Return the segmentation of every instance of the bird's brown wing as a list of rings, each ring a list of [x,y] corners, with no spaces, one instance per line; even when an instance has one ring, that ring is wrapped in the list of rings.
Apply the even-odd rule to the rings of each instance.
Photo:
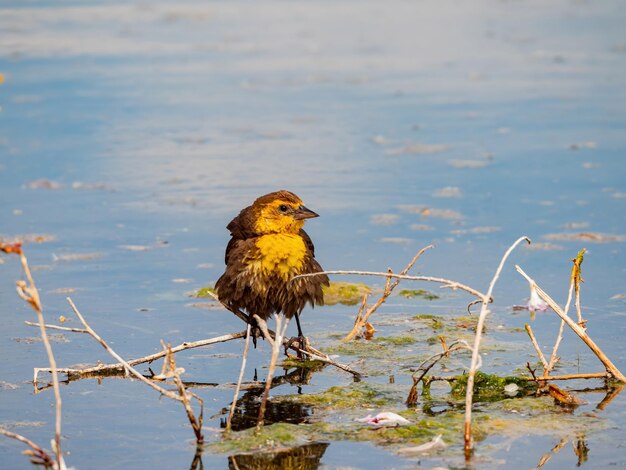
[[[231,253],[237,244],[237,242],[249,239],[258,236],[254,230],[254,215],[252,206],[248,206],[239,213],[239,215],[232,219],[226,227],[231,232],[231,238],[227,245],[225,253],[225,264],[229,265],[229,258]]]
[[[251,271],[247,268],[251,258],[257,250],[254,238],[244,240],[232,238],[228,244],[226,258],[227,267],[224,273],[218,280],[215,286],[219,299],[230,308],[245,310],[249,313],[255,313],[265,319],[272,311],[272,305],[268,296],[259,296],[253,286],[258,290],[258,280]]]
[[[324,305],[322,287],[330,284],[328,276],[326,274],[299,279],[303,282],[297,283],[300,291],[297,295],[301,296],[307,300],[311,305]],[[304,230],[300,230],[300,234],[307,248],[309,254],[306,258],[304,266],[302,270],[302,274],[309,273],[317,273],[324,270],[314,257],[314,245],[311,239]]]
[[[300,236],[303,240],[307,249],[310,254],[313,259],[315,255],[314,250],[314,245],[309,235],[302,228],[299,233]]]

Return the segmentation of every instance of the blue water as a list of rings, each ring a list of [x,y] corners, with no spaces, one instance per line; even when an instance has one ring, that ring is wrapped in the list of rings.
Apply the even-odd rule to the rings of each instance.
[[[548,241],[547,234],[594,232],[624,237],[626,233],[626,140],[626,54],[625,11],[621,2],[481,2],[227,2],[144,3],[4,2],[0,9],[0,110],[0,235],[41,233],[55,236],[53,241],[25,246],[50,322],[70,312],[60,289],[67,288],[94,328],[127,358],[158,351],[160,338],[175,344],[241,330],[240,322],[226,312],[191,308],[187,293],[215,281],[222,272],[228,220],[258,196],[283,187],[296,193],[322,217],[307,223],[320,263],[328,269],[400,270],[419,248],[434,242],[437,247],[423,257],[414,272],[452,278],[485,291],[504,250],[522,234],[549,246],[547,250],[517,249],[504,271],[495,292],[494,315],[509,326],[524,326],[526,315],[510,316],[510,306],[524,303],[529,289],[512,267],[518,263],[561,303],[566,296],[571,259],[583,246],[589,250],[583,266],[583,303],[591,334],[622,370],[626,369],[623,320],[625,312],[624,242]],[[193,458],[192,437],[178,404],[158,399],[134,381],[111,379],[79,381],[63,387],[65,445],[68,463],[77,467],[187,467]],[[40,426],[11,427],[47,447],[53,428],[52,394],[32,394],[32,369],[47,363],[40,343],[16,340],[38,335],[22,321],[35,317],[12,289],[21,272],[17,259],[5,257],[0,269],[0,300],[3,311],[1,380],[0,423],[41,422]],[[241,351],[240,342],[180,354],[187,381],[235,382]],[[350,465],[366,469],[382,458],[397,467],[404,464],[385,450],[365,444],[332,443],[321,462],[331,468]],[[60,365],[109,361],[99,345],[85,337],[64,335],[71,342],[53,344]],[[327,307],[304,314],[304,327],[313,334],[348,330],[355,311],[345,307]],[[615,430],[589,438],[593,468],[625,463],[622,447],[606,444]],[[583,372],[599,370],[594,358],[570,334],[562,348],[562,356],[581,356]],[[6,468],[24,468],[20,444],[0,439],[0,460]],[[230,403],[231,389],[201,389],[210,417]],[[312,392],[351,381],[346,375],[325,369],[305,391]],[[546,314],[532,324],[541,343],[550,345],[558,322]],[[451,220],[412,213],[424,207],[457,211],[461,216]],[[459,294],[434,308],[462,315],[466,298]],[[263,375],[268,350],[265,346],[249,360]],[[41,179],[59,183],[61,190],[31,189],[29,183]],[[205,465],[227,467],[225,455],[204,454]],[[59,255],[96,253],[95,260],[61,261]],[[437,189],[456,187],[461,197],[437,198]],[[436,153],[410,153],[416,144],[439,146]],[[413,304],[396,301],[387,311],[405,313]],[[393,216],[391,225],[372,224],[373,215]],[[624,432],[624,413],[615,413],[617,431]],[[607,412],[624,408],[621,395]],[[76,184],[101,184],[93,189],[73,189]],[[143,245],[148,251],[128,251],[126,245]],[[466,232],[480,227],[496,227],[484,233]],[[519,461],[516,444],[507,459]],[[411,229],[415,224],[431,227],[426,231]],[[218,417],[206,423],[218,428]]]

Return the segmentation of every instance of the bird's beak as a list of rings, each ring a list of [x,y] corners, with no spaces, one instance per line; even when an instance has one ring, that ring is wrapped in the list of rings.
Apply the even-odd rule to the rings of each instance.
[[[294,218],[297,220],[302,220],[310,218],[318,217],[319,215],[306,207],[302,205],[295,210],[294,214]]]

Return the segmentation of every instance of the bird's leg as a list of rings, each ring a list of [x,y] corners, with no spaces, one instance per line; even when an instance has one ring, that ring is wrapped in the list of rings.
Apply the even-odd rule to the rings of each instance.
[[[299,318],[299,313],[297,312],[296,311],[295,315],[298,332],[298,336],[303,338],[303,334]]]
[[[285,346],[285,354],[288,356],[287,350],[295,343],[297,343],[297,349],[298,347],[297,355],[298,359],[303,360],[304,358],[302,351],[307,351],[309,344],[308,338],[306,338],[303,334],[299,318],[299,313],[296,311],[295,316],[298,332],[298,336],[289,340]]]
[[[264,422],[264,417],[270,390],[277,361],[284,335],[286,331],[289,319],[285,318],[283,314],[281,313],[276,314],[276,335],[272,347],[272,354],[264,392],[259,411],[259,415],[257,421],[256,432],[259,432]]]

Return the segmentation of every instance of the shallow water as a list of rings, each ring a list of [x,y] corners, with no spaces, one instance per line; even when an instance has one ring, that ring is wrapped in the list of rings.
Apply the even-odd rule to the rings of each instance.
[[[420,247],[435,243],[413,272],[448,277],[485,291],[503,252],[518,236],[527,235],[535,242],[514,252],[496,287],[492,321],[507,328],[522,328],[528,314],[511,314],[511,306],[525,303],[529,288],[513,267],[519,264],[561,303],[567,294],[571,258],[585,246],[582,299],[590,333],[622,371],[626,370],[624,261],[626,177],[624,128],[626,124],[626,13],[621,2],[455,2],[346,2],[80,3],[4,2],[0,14],[0,185],[1,235],[47,234],[54,240],[25,246],[49,321],[70,313],[64,297],[70,294],[97,332],[127,359],[158,351],[160,338],[173,344],[241,330],[241,322],[225,311],[194,308],[188,293],[215,281],[222,272],[227,221],[257,196],[282,187],[293,191],[322,216],[307,223],[320,263],[328,269],[400,270]],[[157,397],[138,382],[118,379],[93,380],[63,386],[63,434],[68,463],[78,468],[141,467],[181,468],[190,466],[194,456],[192,436],[180,406]],[[22,322],[35,317],[12,288],[22,272],[16,258],[4,257],[0,270],[0,302],[4,310],[0,370],[0,423],[46,446],[54,431],[52,393],[32,393],[32,368],[47,365],[37,331]],[[578,416],[593,412],[603,424],[587,436],[588,464],[596,468],[624,465],[625,397],[619,394],[605,410],[594,410],[602,395],[589,392]],[[477,466],[529,465],[551,449],[564,436],[548,432],[514,439],[491,434],[479,445]],[[243,345],[236,341],[180,354],[177,359],[189,382],[234,383]],[[368,468],[412,466],[416,461],[399,457],[391,449],[367,443],[335,441],[324,450],[321,466]],[[418,313],[463,316],[468,297],[449,293],[434,303],[393,297],[373,321],[383,337],[403,331],[393,320]],[[318,343],[329,344],[328,332],[346,333],[354,320],[354,307],[328,306],[304,313],[303,327]],[[490,338],[516,347],[487,355],[482,370],[507,374],[536,358],[524,334],[493,333]],[[88,338],[66,333],[53,346],[60,366],[109,360],[99,346]],[[564,372],[599,371],[601,367],[583,344],[568,334],[561,349]],[[205,402],[206,427],[219,430],[222,409],[231,403],[231,388],[197,388]],[[352,382],[349,375],[326,368],[299,388],[309,395]],[[25,468],[18,443],[1,439],[0,456],[4,468]],[[532,324],[540,343],[549,347],[559,323],[543,313]],[[269,350],[265,344],[251,354],[246,380],[264,376]],[[394,373],[397,383],[411,386],[408,372],[343,356],[341,360]],[[556,454],[544,467],[574,466],[577,461],[570,449]],[[207,450],[201,458],[211,468],[227,468],[227,455]],[[563,240],[562,234],[603,233],[605,243]],[[458,464],[453,456],[420,460],[424,466]],[[274,395],[297,393],[298,386],[280,385]],[[433,352],[417,348],[416,363]],[[372,381],[385,382],[386,374],[373,374]],[[381,287],[377,278],[364,281]]]

